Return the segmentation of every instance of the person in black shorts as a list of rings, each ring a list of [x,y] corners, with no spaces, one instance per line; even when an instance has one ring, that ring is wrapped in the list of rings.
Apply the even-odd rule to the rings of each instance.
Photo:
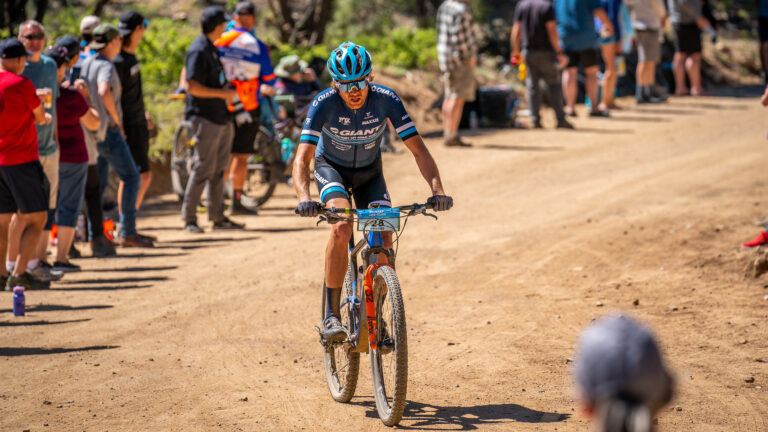
[[[690,82],[690,94],[694,96],[701,95],[703,91],[701,73],[701,58],[702,54],[701,31],[704,30],[715,42],[717,34],[703,14],[703,0],[667,0],[669,16],[675,31],[675,54],[673,60],[673,69],[675,77],[676,95],[685,95],[689,94],[686,82],[686,75]]]
[[[49,184],[39,161],[37,135],[34,124],[46,125],[51,124],[52,116],[46,112],[31,80],[22,76],[27,58],[27,51],[20,41],[9,38],[0,42],[0,94],[3,100],[3,109],[0,115],[0,256],[5,258],[8,250],[8,235],[12,217],[16,214],[16,222],[21,228],[21,241],[18,256],[7,257],[16,262],[11,276],[6,266],[0,266],[0,286],[8,290],[21,285],[27,289],[40,289],[49,287],[48,283],[38,280],[28,272],[28,264],[34,255],[46,221],[49,202]]]
[[[152,180],[149,158],[149,146],[150,130],[154,128],[144,106],[140,66],[135,54],[148,25],[148,21],[139,13],[134,11],[127,11],[120,16],[118,29],[123,41],[121,52],[114,58],[113,62],[118,73],[123,89],[121,100],[123,111],[123,124],[127,143],[135,163],[140,173],[141,181],[136,201],[136,209],[139,209]],[[123,193],[117,193],[118,200]],[[121,190],[124,182],[120,182]]]

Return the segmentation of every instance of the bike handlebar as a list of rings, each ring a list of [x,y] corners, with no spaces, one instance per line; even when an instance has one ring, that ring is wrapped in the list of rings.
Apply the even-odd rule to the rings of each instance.
[[[318,211],[319,212],[331,213],[335,215],[342,214],[356,214],[358,209],[352,208],[337,208],[333,207],[327,208],[321,203],[315,203]],[[392,207],[398,209],[402,212],[405,212],[423,209],[434,209],[434,203],[429,200],[423,204],[416,203],[409,205],[404,206]],[[294,209],[294,214],[299,214],[298,208]]]

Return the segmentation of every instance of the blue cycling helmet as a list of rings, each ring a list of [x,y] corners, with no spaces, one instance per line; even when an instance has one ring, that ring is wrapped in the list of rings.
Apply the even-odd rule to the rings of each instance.
[[[370,74],[372,67],[372,59],[370,55],[364,47],[350,41],[341,44],[333,51],[327,61],[327,68],[331,77],[337,81],[351,81],[358,80]]]

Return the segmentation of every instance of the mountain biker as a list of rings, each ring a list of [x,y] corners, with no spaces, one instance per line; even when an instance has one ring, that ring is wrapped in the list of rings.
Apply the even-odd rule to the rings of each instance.
[[[380,147],[383,132],[388,119],[413,155],[420,171],[430,187],[435,211],[449,210],[453,203],[452,197],[445,195],[437,166],[398,96],[393,90],[373,83],[372,58],[365,48],[352,42],[344,42],[332,52],[326,64],[332,80],[331,88],[324,90],[315,97],[306,118],[293,168],[293,183],[299,202],[297,210],[302,217],[314,217],[322,206],[310,199],[310,164],[314,156],[315,164],[314,175],[322,203],[328,207],[345,208],[351,207],[348,191],[352,193],[357,208],[368,208],[371,204],[391,208],[391,202],[383,175]],[[344,339],[344,331],[340,323],[339,302],[347,265],[347,247],[352,231],[351,221],[333,224],[325,255],[325,275],[326,317],[323,322],[322,336],[326,341],[335,342]],[[384,233],[384,247],[392,248],[391,233]]]

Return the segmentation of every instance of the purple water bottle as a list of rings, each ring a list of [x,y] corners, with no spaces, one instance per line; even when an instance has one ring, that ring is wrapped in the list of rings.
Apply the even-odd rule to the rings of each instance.
[[[24,286],[16,286],[13,290],[14,293],[13,298],[13,312],[15,316],[25,316],[25,303]]]

